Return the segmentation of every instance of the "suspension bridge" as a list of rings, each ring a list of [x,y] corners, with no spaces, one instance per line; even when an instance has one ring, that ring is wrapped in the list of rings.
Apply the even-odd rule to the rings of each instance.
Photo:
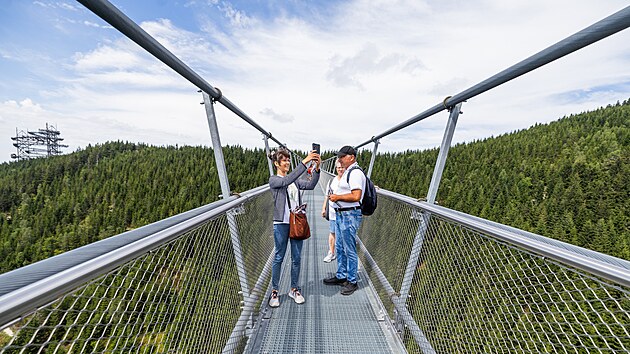
[[[328,231],[326,222],[317,212],[324,199],[324,188],[333,177],[334,159],[324,161],[318,188],[306,194],[313,237],[303,247],[301,282],[306,301],[302,306],[294,303],[282,292],[280,308],[268,308],[273,247],[272,198],[267,184],[236,195],[231,194],[213,106],[220,103],[262,133],[267,151],[270,141],[284,145],[109,2],[102,0],[78,1],[199,88],[203,96],[222,190],[222,200],[0,275],[0,328],[9,339],[0,349],[0,353],[216,353],[329,353],[469,353],[508,352],[623,353],[630,352],[630,262],[436,205],[436,197],[451,141],[464,101],[630,27],[630,6],[584,29],[362,143],[357,148],[374,144],[367,174],[371,175],[380,139],[438,113],[448,111],[448,120],[426,202],[379,188],[379,205],[374,215],[364,218],[359,233],[359,290],[351,296],[340,296],[338,287],[322,285],[322,279],[336,271],[336,264],[321,262]],[[288,290],[290,262],[285,261],[280,288]],[[292,154],[292,164],[298,163],[299,156]]]

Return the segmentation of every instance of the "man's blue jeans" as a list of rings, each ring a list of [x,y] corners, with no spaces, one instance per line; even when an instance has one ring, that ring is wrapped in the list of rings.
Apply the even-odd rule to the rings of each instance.
[[[289,238],[289,224],[274,224],[274,233],[275,253],[272,265],[272,289],[278,290],[279,281],[283,260],[286,253],[287,243],[290,242],[291,246],[291,258],[292,262],[291,271],[291,288],[298,288],[298,282],[301,265],[301,253],[303,242],[303,240],[295,240]]]
[[[340,279],[347,279],[348,282],[356,284],[357,280],[357,272],[358,260],[356,248],[356,238],[362,219],[361,210],[351,210],[351,211],[336,212],[336,238],[335,247],[337,255],[337,261],[338,267],[336,277]]]

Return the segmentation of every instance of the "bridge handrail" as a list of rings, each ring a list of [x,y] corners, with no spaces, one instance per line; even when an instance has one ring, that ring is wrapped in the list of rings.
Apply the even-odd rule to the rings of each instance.
[[[527,238],[559,248],[563,249],[576,254],[580,254],[586,257],[594,259],[625,269],[630,270],[630,261],[629,261],[612,256],[585,248],[580,247],[569,243],[547,237],[510,226],[471,215],[456,210],[444,208],[445,209],[452,213],[459,214],[476,221],[501,229],[508,231]],[[436,205],[437,208],[443,208],[443,207]]]
[[[231,197],[160,221],[140,228],[99,241],[31,265],[0,275],[0,282],[5,292],[0,295],[0,329],[17,320],[23,315],[45,305],[71,290],[96,278],[127,262],[164,244],[210,219],[227,211],[269,190],[268,185],[264,185]]]
[[[113,5],[105,0],[77,0],[83,5],[144,49],[200,89],[212,97],[214,101],[218,102],[241,118],[268,138],[272,140],[282,147],[288,148],[257,123],[233,103],[218,89],[211,85],[198,74],[167,49],[138,25]]]
[[[371,143],[442,111],[447,109],[520,76],[609,36],[630,27],[630,6],[621,10],[572,35],[512,66],[469,88],[446,99],[432,107],[385,131],[356,146],[359,148]]]
[[[226,200],[220,200],[200,207],[144,226],[139,228],[116,235],[69,251],[5,273],[0,274],[0,297],[13,291],[48,277],[102,255],[139,240],[220,206],[239,197],[232,196]]]
[[[407,204],[427,211],[434,215],[438,215],[443,218],[496,238],[500,240],[562,263],[615,282],[626,287],[630,286],[630,262],[576,246],[506,226],[450,209],[414,199],[414,198],[383,189],[377,189],[377,193],[397,200]]]

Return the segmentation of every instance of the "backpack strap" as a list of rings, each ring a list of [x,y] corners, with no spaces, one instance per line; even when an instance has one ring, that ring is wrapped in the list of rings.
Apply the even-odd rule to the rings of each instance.
[[[366,179],[365,183],[362,197],[364,196],[367,188],[367,176],[364,172],[360,166],[355,166],[353,167],[347,171],[347,182],[349,186],[349,182],[350,174],[352,171],[357,169],[364,173],[364,175]],[[362,205],[362,200],[363,199],[359,200],[359,204]]]
[[[348,170],[347,177],[347,183],[349,184],[350,173],[354,170],[357,169],[361,170],[363,173],[363,171],[360,166],[356,166],[352,167],[352,168]],[[367,176],[366,177],[367,179]]]

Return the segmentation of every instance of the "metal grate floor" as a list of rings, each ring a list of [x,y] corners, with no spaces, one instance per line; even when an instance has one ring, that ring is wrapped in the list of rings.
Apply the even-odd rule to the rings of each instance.
[[[406,352],[402,344],[390,324],[390,320],[381,305],[365,274],[359,264],[359,288],[352,296],[344,296],[339,293],[341,287],[323,285],[322,279],[336,272],[336,260],[325,264],[323,260],[328,248],[328,222],[319,215],[324,197],[320,188],[305,193],[305,198],[308,203],[308,218],[311,229],[311,238],[304,243],[302,254],[302,267],[300,277],[300,283],[306,302],[298,306],[287,294],[290,289],[290,250],[285,257],[280,284],[280,307],[274,309],[266,308],[250,339],[249,350],[254,353],[397,353]]]

